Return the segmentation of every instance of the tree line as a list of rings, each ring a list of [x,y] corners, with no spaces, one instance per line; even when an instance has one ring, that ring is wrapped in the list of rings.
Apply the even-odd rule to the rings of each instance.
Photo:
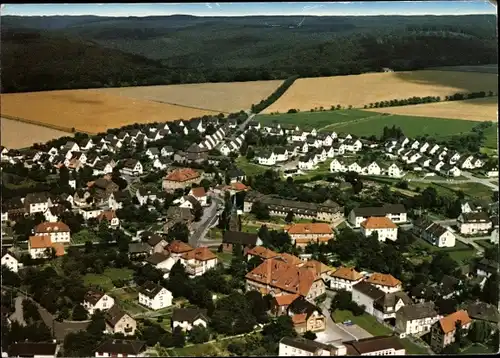
[[[251,108],[252,113],[258,113],[265,109],[278,100],[295,81],[299,76],[293,76],[286,79],[271,95],[257,104],[252,105]]]
[[[374,102],[369,104],[365,104],[363,108],[379,108],[412,105],[430,103],[440,102],[442,97],[436,96],[428,96],[422,97],[414,96],[409,98],[403,99],[395,99],[383,101]],[[456,93],[452,95],[445,96],[444,101],[455,101],[472,99],[490,97],[494,95],[493,91],[488,91],[488,93],[484,91],[478,91],[480,92],[462,93]]]

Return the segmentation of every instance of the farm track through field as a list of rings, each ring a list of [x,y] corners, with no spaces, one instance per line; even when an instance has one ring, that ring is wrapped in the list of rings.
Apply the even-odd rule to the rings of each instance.
[[[190,109],[193,109],[207,111],[211,111],[217,114],[221,113],[225,114],[229,114],[230,112],[225,111],[221,110],[216,110],[212,109],[204,108],[193,106],[186,105],[170,102],[163,101],[157,100],[152,100],[152,102],[154,102],[171,105],[182,107]]]
[[[318,131],[320,132],[325,131],[331,128],[336,128],[356,123],[363,122],[367,120],[371,120],[376,118],[380,118],[382,115],[380,114],[378,115],[376,115],[358,119],[355,119],[351,121],[341,122],[332,124],[319,129]],[[386,117],[390,117],[390,115],[388,116],[384,116]]]

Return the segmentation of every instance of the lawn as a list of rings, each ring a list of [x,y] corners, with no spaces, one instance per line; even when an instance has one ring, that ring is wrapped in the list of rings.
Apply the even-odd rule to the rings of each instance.
[[[336,323],[341,323],[348,320],[352,321],[355,324],[364,329],[371,334],[375,336],[388,335],[392,334],[392,330],[377,321],[376,318],[366,313],[360,316],[354,316],[350,311],[344,310],[336,310],[333,314],[333,318]]]
[[[305,174],[296,176],[295,179],[300,179],[302,180],[307,179],[311,179],[315,176],[318,175],[322,175],[329,174],[330,172],[330,166],[331,160],[328,160],[322,163],[319,163],[316,169],[309,171],[304,171],[304,173]]]
[[[478,245],[486,249],[496,246],[487,239],[482,239],[484,240],[475,240],[474,242]]]
[[[71,244],[82,244],[88,241],[94,243],[98,243],[100,240],[98,236],[92,231],[90,230],[84,229],[71,236]]]
[[[198,344],[181,348],[175,348],[167,350],[169,356],[173,356],[184,357],[189,356],[193,357],[210,356],[227,356],[226,347],[228,342],[221,341],[223,342],[206,343],[204,344]]]
[[[133,270],[127,269],[107,268],[103,274],[97,274],[89,273],[84,276],[84,284],[87,286],[98,286],[107,291],[111,290],[115,287],[112,282],[114,280],[128,280],[132,279],[133,275]]]
[[[470,133],[472,128],[477,126],[478,122],[474,121],[459,120],[427,117],[416,117],[400,115],[388,115],[386,116],[374,116],[368,119],[349,123],[349,122],[336,126],[344,132],[361,136],[381,135],[385,126],[390,127],[395,126],[401,128],[405,135],[411,138],[421,135],[424,133],[435,138],[446,138],[455,135]]]
[[[352,109],[353,110],[346,110],[324,111],[312,112],[308,111],[291,114],[280,114],[274,115],[266,114],[257,116],[256,118],[262,125],[274,123],[298,125],[300,129],[320,129],[333,131],[335,126],[341,123],[349,122],[367,117],[380,116],[380,115],[364,111]]]
[[[404,347],[407,355],[428,355],[428,350],[423,347],[416,344],[407,338],[403,338],[405,339],[400,339],[400,341]]]
[[[460,353],[463,354],[488,354],[497,353],[497,351],[496,351],[490,347],[480,344],[472,344],[471,346],[465,349]]]
[[[258,230],[259,232],[261,226],[254,225],[242,224],[241,232],[254,233],[258,233]]]
[[[232,254],[227,252],[220,252],[220,253],[215,250],[213,252],[215,253],[219,261],[220,262],[228,264],[230,264],[232,259]]]
[[[413,244],[416,249],[418,247],[425,250],[430,254],[441,252],[445,252],[449,254],[451,258],[461,264],[468,262],[471,258],[475,256],[476,250],[469,247],[463,243],[457,240],[455,246],[451,248],[439,248],[430,244],[421,238],[417,238],[414,244]],[[417,254],[420,256],[420,252]]]
[[[490,200],[493,193],[493,189],[484,185],[480,183],[470,182],[465,183],[455,184],[441,184],[445,187],[457,191],[461,191],[467,196],[479,199],[485,199]]]
[[[248,162],[248,160],[244,157],[240,157],[236,159],[236,163],[238,168],[244,171],[246,175],[251,176],[257,175],[262,173],[271,168],[272,167],[268,167]]]

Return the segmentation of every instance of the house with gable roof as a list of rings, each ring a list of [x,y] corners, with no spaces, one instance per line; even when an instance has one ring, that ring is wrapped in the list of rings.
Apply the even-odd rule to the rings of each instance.
[[[467,311],[463,310],[460,310],[456,312],[446,316],[440,319],[432,326],[431,331],[431,347],[434,352],[440,352],[447,346],[455,342],[456,325],[458,322],[461,326],[463,334],[466,334],[472,323],[472,319],[468,315]]]
[[[137,327],[137,321],[133,318],[116,304],[114,304],[111,308],[106,311],[104,315],[105,321],[105,333],[112,334],[121,333],[126,336],[131,335],[135,335]]]
[[[180,258],[181,263],[185,266],[187,272],[190,277],[194,277],[202,275],[210,269],[215,268],[217,264],[218,260],[216,255],[206,247],[199,247],[194,249],[183,254]]]
[[[88,311],[89,315],[93,315],[96,310],[105,311],[111,308],[115,303],[114,298],[100,291],[90,290],[85,293],[83,304],[83,307]]]
[[[51,239],[52,242],[56,243],[61,242],[65,243],[69,243],[71,239],[70,232],[70,228],[64,223],[59,221],[57,222],[45,222],[37,225],[34,229],[35,236],[43,236],[48,235]]]
[[[341,267],[328,275],[330,276],[328,280],[330,284],[330,288],[334,290],[344,290],[352,293],[352,287],[364,279],[364,275],[358,272],[352,267]]]
[[[172,300],[173,298],[172,293],[165,288],[158,284],[154,283],[150,281],[145,282],[139,290],[138,299],[139,303],[153,310],[156,310],[172,306]]]

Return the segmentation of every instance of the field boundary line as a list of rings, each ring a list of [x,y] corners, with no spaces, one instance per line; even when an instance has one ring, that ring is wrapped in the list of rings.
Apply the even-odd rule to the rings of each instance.
[[[366,117],[361,118],[352,120],[353,121],[345,121],[328,125],[319,129],[318,128],[318,132],[326,130],[330,128],[330,127],[334,128],[339,127],[343,127],[341,126],[346,125],[354,123],[358,123],[365,120],[371,120],[382,116],[381,112],[380,114]],[[392,116],[392,114],[388,116],[384,116],[387,117]]]
[[[157,100],[150,100],[150,101],[158,103],[166,104],[191,109],[201,110],[208,111],[216,113],[230,114],[231,112],[226,111],[222,111],[211,109],[193,106],[185,105],[169,102]]]
[[[98,134],[94,132],[83,131],[75,127],[73,132],[73,127],[70,128],[68,127],[59,126],[42,122],[37,121],[24,118],[1,114],[1,118],[3,118],[11,120],[25,123],[39,126],[68,133],[73,134],[77,132],[93,135]]]

